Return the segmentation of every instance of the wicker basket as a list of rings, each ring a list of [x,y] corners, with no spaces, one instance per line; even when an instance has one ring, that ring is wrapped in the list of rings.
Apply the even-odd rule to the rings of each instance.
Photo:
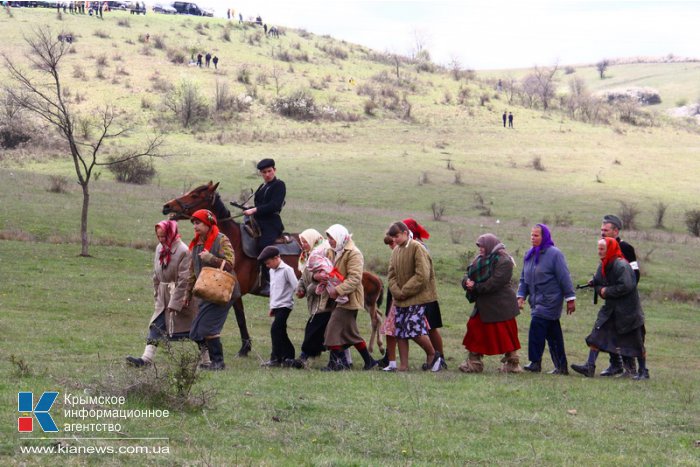
[[[220,305],[226,305],[231,299],[236,281],[235,276],[223,270],[225,262],[223,260],[220,268],[204,267],[202,268],[194,286],[193,295],[203,300],[211,302]]]

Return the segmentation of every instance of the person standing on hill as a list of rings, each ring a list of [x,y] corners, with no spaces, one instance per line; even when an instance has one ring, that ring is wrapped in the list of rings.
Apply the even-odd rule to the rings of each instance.
[[[201,52],[197,54],[197,66],[201,68],[202,66],[202,62],[203,56]]]
[[[506,128],[507,120],[507,113],[505,110],[502,116],[503,126],[505,128]]]
[[[514,118],[512,112],[509,112],[508,115],[508,124],[509,128],[514,128],[513,124],[513,120]]]
[[[218,56],[215,55],[212,60],[213,64],[216,70],[217,68],[218,70],[218,64],[219,60]]]
[[[254,196],[255,207],[243,211],[244,216],[252,216],[260,230],[260,235],[257,241],[258,251],[262,251],[266,246],[273,245],[283,232],[284,226],[281,217],[281,212],[285,204],[286,186],[284,182],[276,177],[275,160],[270,158],[264,158],[256,166],[264,182],[256,190]],[[269,269],[263,266],[261,270],[261,282],[260,293],[266,295],[269,288]]]
[[[212,56],[210,52],[207,52],[205,59],[206,67],[209,69]]]
[[[614,215],[610,214],[603,217],[601,228],[601,238],[616,238],[623,256],[627,260],[635,275],[638,284],[640,277],[640,272],[634,247],[626,241],[620,239],[619,234],[623,224],[620,218]],[[610,366],[601,372],[600,376],[619,376],[631,377],[635,375],[637,371],[634,359],[630,357],[623,357],[613,352],[609,354]]]

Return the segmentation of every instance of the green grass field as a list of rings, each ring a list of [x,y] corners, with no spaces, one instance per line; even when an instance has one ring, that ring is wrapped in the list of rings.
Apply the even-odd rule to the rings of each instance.
[[[392,77],[392,66],[369,60],[361,47],[290,30],[277,42],[266,38],[248,43],[255,30],[233,26],[230,43],[221,38],[225,20],[114,13],[103,21],[65,16],[59,22],[53,10],[14,10],[14,17],[0,16],[0,49],[26,68],[22,36],[41,23],[79,35],[65,66],[67,87],[86,96],[74,109],[85,112],[107,101],[115,102],[139,128],[123,141],[130,148],[156,126],[166,130],[169,157],[155,162],[158,175],[150,186],[117,184],[106,169],[91,185],[90,258],[77,257],[81,193],[75,182],[62,194],[47,192],[52,174],[75,178],[70,161],[59,149],[30,147],[0,152],[0,329],[6,330],[0,348],[0,434],[0,462],[4,465],[401,465],[413,464],[598,465],[697,465],[700,439],[699,383],[696,341],[700,330],[697,265],[700,261],[700,240],[686,234],[684,212],[698,208],[700,157],[697,136],[664,123],[652,128],[593,126],[568,120],[557,113],[515,108],[515,130],[500,127],[503,102],[495,97],[481,107],[477,97],[487,89],[478,82],[458,83],[446,74],[417,72],[407,64],[401,72],[416,85],[407,91],[412,119],[401,119],[385,108],[374,118],[362,114],[365,100],[355,89],[365,84],[380,85],[373,77],[385,70]],[[369,267],[384,272],[390,255],[381,238],[390,222],[412,215],[427,227],[437,274],[449,371],[436,374],[420,372],[421,353],[413,347],[409,374],[371,372],[321,373],[324,357],[308,371],[260,369],[259,363],[269,355],[270,343],[266,300],[247,296],[245,303],[254,349],[248,359],[233,358],[240,343],[233,315],[229,317],[223,335],[227,371],[205,375],[194,390],[208,394],[205,409],[172,409],[170,417],[106,420],[121,423],[120,433],[61,433],[63,447],[135,446],[137,437],[166,437],[150,445],[168,445],[168,454],[23,455],[22,446],[56,446],[54,439],[23,441],[17,430],[17,391],[60,391],[53,413],[59,426],[76,421],[63,416],[63,395],[123,394],[132,383],[153,373],[126,368],[123,357],[140,354],[152,308],[150,269],[156,240],[153,231],[163,203],[191,187],[214,179],[226,200],[237,198],[242,189],[258,186],[252,162],[273,156],[289,192],[283,218],[289,232],[341,223],[349,228]],[[602,214],[619,212],[621,200],[638,207],[637,228],[622,235],[635,246],[643,269],[640,287],[645,313],[651,380],[646,382],[537,375],[500,375],[498,357],[488,357],[483,375],[463,375],[456,368],[466,355],[461,343],[470,309],[459,284],[467,255],[474,254],[477,235],[491,231],[503,240],[519,265],[528,246],[530,225],[544,220],[552,226],[554,240],[566,255],[575,284],[585,282],[597,266],[596,245]],[[250,111],[183,131],[160,106],[161,95],[151,80],[156,71],[164,81],[195,80],[210,98],[217,78],[239,93],[252,91],[236,79],[243,65],[269,80],[257,85],[257,96]],[[277,91],[270,75],[276,66],[284,70],[281,94],[311,88],[318,101],[361,116],[358,121],[296,122],[269,112]],[[561,318],[570,362],[581,362],[587,354],[584,340],[597,314],[588,292],[579,294],[575,315]],[[213,50],[221,59],[219,72],[169,63],[165,50],[150,46],[149,56],[137,37],[148,32],[172,48]],[[306,318],[306,303],[298,302],[290,319],[290,337],[299,350]],[[162,409],[142,396],[129,395],[123,409]],[[612,67],[609,80],[640,81],[649,70],[623,72]],[[444,101],[446,91],[455,97],[463,84],[473,90],[467,106]],[[271,58],[276,47],[311,58],[289,63]],[[107,79],[95,78],[95,59],[104,53],[108,59]],[[653,227],[656,204],[669,205],[662,230]],[[518,320],[525,360],[529,319],[526,312]],[[349,58],[331,57],[317,45],[343,47]],[[667,78],[658,86],[687,88],[687,81]],[[433,220],[432,203],[445,207],[441,221]],[[358,323],[367,337],[370,319],[362,313]],[[186,242],[193,236],[190,224],[179,223]],[[84,70],[88,79],[72,78],[76,65]],[[668,67],[657,74],[676,77],[679,71]],[[90,436],[122,438],[118,440],[85,440]],[[532,168],[537,157],[545,170]],[[150,100],[152,108],[142,108],[142,99]],[[110,37],[94,36],[98,29]],[[608,363],[602,355],[599,370]]]

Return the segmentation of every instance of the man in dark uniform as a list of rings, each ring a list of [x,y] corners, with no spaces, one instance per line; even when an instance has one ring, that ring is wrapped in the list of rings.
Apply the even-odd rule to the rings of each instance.
[[[283,232],[284,228],[280,214],[285,203],[286,189],[285,183],[276,177],[275,161],[269,157],[260,161],[256,166],[264,181],[257,189],[254,195],[254,201],[255,207],[243,211],[243,215],[252,216],[262,232],[257,242],[259,251],[263,250],[266,246],[273,245]],[[261,293],[264,294],[269,285],[269,271],[264,265],[261,271],[263,275],[262,280]]]
[[[604,216],[601,227],[601,238],[609,237],[616,239],[620,247],[621,252],[632,268],[636,276],[637,283],[639,282],[640,276],[640,272],[634,247],[627,242],[620,239],[619,233],[622,228],[622,222],[620,218],[614,215],[609,214]],[[610,353],[610,366],[601,373],[601,376],[615,376],[619,375],[628,376],[634,376],[636,373],[636,366],[633,357],[623,357],[618,354]]]

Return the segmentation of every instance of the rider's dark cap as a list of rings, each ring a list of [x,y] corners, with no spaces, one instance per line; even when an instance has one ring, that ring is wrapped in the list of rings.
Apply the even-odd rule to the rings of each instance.
[[[275,163],[274,159],[270,158],[265,158],[258,162],[257,166],[256,166],[258,170],[262,170],[267,168],[270,167],[275,167]]]

